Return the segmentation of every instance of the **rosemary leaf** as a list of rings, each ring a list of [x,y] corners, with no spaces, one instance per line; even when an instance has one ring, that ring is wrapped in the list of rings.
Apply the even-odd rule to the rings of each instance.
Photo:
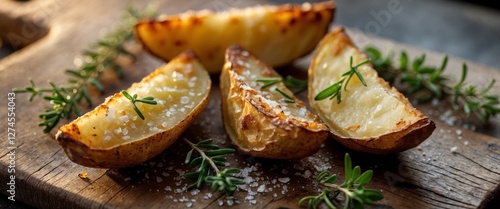
[[[123,90],[121,92],[127,100],[128,98],[132,104],[132,106],[134,110],[141,119],[144,120],[145,118],[141,111],[139,109],[136,104],[138,102],[147,104],[152,105],[156,105],[157,103],[154,99],[153,97],[146,97],[142,99],[137,99],[138,97],[137,93],[136,95],[135,93],[132,97],[127,91]]]
[[[356,75],[360,81],[361,81],[364,86],[367,86],[366,82],[363,77],[361,73],[359,72],[358,67],[359,67],[370,62],[370,60],[369,59],[362,62],[354,66],[353,65],[353,58],[351,55],[350,60],[350,69],[344,73],[342,75],[342,79],[339,81],[324,89],[317,94],[314,98],[315,101],[319,101],[328,98],[332,99],[336,97],[337,99],[337,103],[341,103],[341,93],[342,87],[344,87],[344,91],[347,91],[347,86],[353,75]],[[376,52],[373,53],[377,54]]]
[[[373,171],[369,170],[361,174],[361,169],[358,165],[353,168],[350,156],[346,153],[344,160],[345,174],[345,181],[340,185],[335,184],[337,180],[337,176],[326,170],[318,174],[317,181],[322,190],[320,194],[316,196],[307,196],[300,199],[297,205],[302,206],[306,201],[308,204],[308,208],[312,209],[317,208],[320,203],[324,202],[328,208],[334,209],[336,208],[334,202],[340,204],[340,201],[336,198],[339,194],[343,194],[345,196],[345,200],[343,203],[343,208],[363,208],[364,205],[371,204],[376,201],[383,199],[383,195],[379,192],[375,190],[365,188],[363,187],[370,182],[373,175]]]

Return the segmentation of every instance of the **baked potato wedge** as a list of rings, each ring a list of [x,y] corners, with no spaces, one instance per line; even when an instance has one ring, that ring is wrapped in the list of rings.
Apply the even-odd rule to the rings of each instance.
[[[351,69],[350,61],[351,55],[355,65],[366,60],[367,56],[357,49],[342,27],[337,27],[323,38],[319,44],[313,56],[312,62],[308,71],[309,79],[309,102],[313,109],[319,116],[323,122],[327,124],[334,138],[346,146],[357,151],[379,154],[386,154],[400,152],[415,147],[429,137],[435,128],[435,123],[411,105],[407,98],[377,75],[370,62],[357,68],[368,86],[364,86],[358,77],[354,76],[347,85],[346,90],[341,89],[342,102],[338,103],[335,99],[315,100],[316,95],[342,78],[343,74]]]
[[[211,74],[220,73],[224,62],[224,50],[231,45],[238,44],[252,52],[272,66],[282,66],[294,60],[311,52],[319,41],[327,32],[334,13],[335,4],[332,0],[324,3],[287,4],[278,6],[261,6],[239,9],[233,9],[220,13],[204,10],[195,12],[191,11],[180,14],[163,16],[155,20],[151,19],[142,21],[135,25],[134,29],[136,37],[143,44],[144,48],[156,56],[164,60],[169,60],[179,53],[187,49],[192,49],[199,56],[202,63]]]
[[[257,81],[257,79],[282,79],[280,75],[269,66],[239,46],[232,46],[227,49],[225,57],[226,61],[220,76],[220,82],[222,105],[222,115],[225,128],[232,141],[241,150],[253,156],[276,159],[288,159],[301,158],[315,153],[328,135],[328,129],[315,115],[308,111],[304,103],[297,99],[289,89],[281,82],[262,88],[265,84]],[[288,99],[277,90],[278,89],[290,97]]]
[[[137,94],[139,99],[152,96],[158,105],[135,103],[144,117],[143,121],[134,110],[131,102],[121,93],[116,93],[96,108],[66,125],[62,126],[56,135],[56,139],[63,148],[68,157],[74,162],[88,167],[115,168],[125,167],[140,164],[158,155],[171,145],[202,111],[207,106],[211,85],[211,81],[208,73],[191,51],[185,51],[167,64],[160,67],[137,83],[126,90],[130,95]]]

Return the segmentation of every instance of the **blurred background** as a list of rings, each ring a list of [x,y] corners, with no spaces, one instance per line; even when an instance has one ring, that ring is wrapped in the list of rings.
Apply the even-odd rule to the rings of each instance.
[[[492,1],[452,0],[373,0],[369,1],[363,0],[337,0],[338,6],[335,23],[358,29],[366,33],[391,39],[411,45],[456,56],[500,69],[500,64],[497,60],[500,54],[500,7]],[[13,48],[4,44],[0,50],[0,59],[13,52]],[[268,0],[274,4],[292,2],[306,2],[303,0]],[[0,36],[5,28],[2,24],[2,14],[0,14]],[[393,12],[389,11],[389,7],[394,7]],[[310,2],[318,2],[322,0],[314,0]]]
[[[336,0],[337,4],[335,23],[360,30],[366,33],[390,39],[410,45],[463,58],[500,69],[500,8],[495,1],[421,0]],[[31,207],[19,202],[14,204],[5,197],[0,195],[0,209],[26,209]],[[5,34],[9,24],[20,24],[13,21],[7,22],[0,12],[0,35]],[[14,52],[13,48],[4,43],[0,48],[0,60]],[[269,0],[273,4],[292,2],[305,2],[296,0]]]

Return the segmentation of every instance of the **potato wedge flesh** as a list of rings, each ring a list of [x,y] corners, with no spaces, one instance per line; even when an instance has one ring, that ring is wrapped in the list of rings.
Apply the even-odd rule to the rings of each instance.
[[[326,115],[322,119],[333,125],[330,128],[344,136],[358,138],[363,138],[385,134],[391,131],[396,131],[394,127],[404,128],[405,126],[421,119],[423,116],[409,110],[408,104],[401,101],[399,93],[387,88],[387,86],[380,83],[378,76],[368,63],[358,68],[367,84],[365,87],[356,76],[351,79],[347,87],[347,91],[342,90],[342,102],[338,105],[335,99],[331,100],[327,99],[316,102],[322,115]],[[350,63],[349,62],[351,56],[353,56],[353,64],[361,63],[368,58],[353,47],[350,47],[334,57],[329,48],[324,48],[319,53],[322,59],[318,60],[319,70],[314,83],[312,85],[312,94],[316,95],[323,90],[342,78],[342,74],[349,70]],[[402,120],[394,121],[389,118],[401,118]]]
[[[211,85],[210,77],[192,51],[187,51],[180,54],[167,64],[157,69],[138,83],[134,84],[126,91],[133,95],[137,94],[139,99],[148,96],[153,96],[158,103],[157,105],[152,105],[137,103],[138,109],[145,115],[145,121],[139,118],[128,100],[120,92],[109,98],[101,105],[70,123],[60,128],[55,138],[62,147],[69,159],[81,165],[102,168],[121,168],[141,164],[161,153],[173,143],[203,110],[207,106]]]
[[[328,126],[334,138],[346,146],[359,151],[380,154],[385,154],[403,151],[416,146],[429,137],[435,128],[435,124],[427,117],[411,105],[407,98],[378,76],[371,64],[365,64],[358,68],[367,84],[366,88],[357,77],[353,76],[347,87],[347,91],[341,90],[342,101],[339,105],[335,99],[331,100],[327,99],[319,101],[314,100],[315,96],[324,89],[339,81],[344,73],[350,70],[350,57],[353,56],[353,66],[366,60],[366,56],[356,48],[342,27],[338,27],[324,37],[318,46],[309,69],[309,100],[313,109]]]
[[[170,15],[158,18],[158,20],[148,20],[138,23],[134,28],[138,38],[151,53],[165,60],[169,60],[181,51],[192,48],[200,58],[204,65],[210,73],[219,73],[224,62],[224,49],[233,44],[238,44],[261,57],[272,66],[279,66],[287,64],[293,60],[310,52],[325,33],[332,19],[335,5],[332,1],[313,4],[251,7],[243,9],[232,9],[224,12],[216,13],[210,11],[188,12],[178,15]]]
[[[143,139],[154,134],[170,129],[189,114],[208,94],[207,87],[208,89],[210,84],[208,74],[194,71],[196,70],[203,69],[200,63],[182,62],[174,62],[169,65],[164,65],[147,77],[140,83],[135,83],[126,91],[132,95],[137,94],[139,99],[149,96],[154,97],[158,104],[152,105],[140,103],[135,103],[146,119],[142,120],[133,109],[131,101],[127,99],[120,93],[118,93],[109,98],[86,118],[74,122],[80,131],[80,135],[75,135],[81,142],[91,147],[103,149]],[[65,130],[64,126],[61,130]]]
[[[327,136],[327,128],[318,118],[306,109],[305,104],[297,99],[286,87],[283,83],[278,83],[266,88],[261,87],[265,84],[255,81],[260,78],[266,78],[281,79],[281,76],[270,67],[239,47],[234,46],[228,49],[226,56],[227,61],[221,75],[221,85],[222,111],[225,127],[232,141],[242,150],[254,156],[268,158],[283,159],[299,158],[314,154]],[[295,98],[295,103],[286,103],[283,96],[274,89],[280,89]]]

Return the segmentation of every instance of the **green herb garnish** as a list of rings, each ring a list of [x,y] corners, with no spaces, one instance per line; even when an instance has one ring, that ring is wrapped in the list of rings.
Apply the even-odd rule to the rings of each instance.
[[[278,88],[275,89],[275,90],[285,97],[284,100],[285,102],[290,103],[295,103],[295,100],[292,98],[294,97],[292,97],[283,91]]]
[[[330,100],[336,97],[337,99],[337,103],[341,103],[342,99],[341,98],[341,93],[342,87],[344,87],[344,91],[347,91],[347,86],[353,75],[356,75],[360,81],[361,81],[364,86],[368,86],[367,85],[361,74],[358,69],[358,67],[370,62],[370,60],[366,60],[360,63],[355,66],[353,66],[353,58],[351,55],[350,60],[350,70],[342,74],[342,79],[339,81],[330,86],[323,90],[315,96],[314,100],[318,101],[323,99],[330,98]]]
[[[368,170],[361,174],[361,170],[359,166],[352,168],[352,164],[350,156],[346,153],[344,162],[345,170],[345,181],[340,185],[335,184],[337,180],[337,176],[328,171],[324,171],[319,174],[317,178],[317,181],[322,188],[322,192],[316,196],[305,196],[298,203],[301,207],[307,200],[308,208],[316,208],[323,201],[329,208],[333,209],[337,208],[340,204],[336,198],[341,193],[345,195],[345,200],[343,208],[346,209],[351,207],[356,208],[363,208],[363,205],[367,204],[371,204],[376,201],[383,199],[383,195],[379,191],[363,188],[372,180],[373,170]]]
[[[120,66],[114,61],[118,56],[123,55],[135,59],[135,56],[124,48],[125,43],[133,40],[132,26],[140,19],[147,17],[151,17],[155,14],[152,9],[147,9],[142,13],[130,7],[123,16],[122,23],[101,39],[92,44],[89,49],[82,51],[85,58],[83,64],[76,69],[67,69],[65,72],[70,76],[69,84],[58,86],[54,83],[49,81],[50,88],[37,88],[32,80],[30,80],[30,85],[23,88],[16,88],[12,91],[19,93],[30,93],[29,99],[30,103],[37,96],[42,96],[51,106],[38,116],[43,120],[38,124],[45,127],[43,132],[48,133],[56,126],[61,118],[69,118],[82,115],[78,105],[84,100],[89,106],[93,106],[88,87],[93,86],[101,92],[104,92],[104,87],[99,81],[100,78],[107,69],[113,69],[120,77],[123,73]]]
[[[157,103],[154,99],[153,97],[145,97],[141,99],[137,99],[138,95],[136,94],[135,93],[132,97],[127,91],[123,90],[121,92],[125,97],[126,98],[131,101],[132,105],[133,108],[140,118],[143,120],[145,119],[144,115],[142,113],[136,105],[135,103],[138,102],[152,105],[156,105]]]
[[[290,88],[294,88],[298,89],[293,93],[299,93],[307,88],[307,81],[302,80],[295,78],[292,76],[288,76],[284,79],[278,78],[260,78],[256,79],[256,82],[260,82],[264,84],[261,88],[264,89],[269,87],[275,84],[282,82],[288,87]],[[278,88],[274,89],[286,98],[284,98],[284,101],[288,103],[295,103],[295,99],[282,90]]]
[[[273,85],[277,83],[282,82],[289,88],[295,89],[296,90],[292,93],[297,94],[307,89],[307,80],[304,80],[298,79],[290,75],[288,75],[285,79],[277,78],[260,78],[256,79],[257,82],[261,82],[265,84],[261,87],[263,89]]]
[[[197,168],[195,172],[188,173],[184,174],[184,178],[197,181],[187,187],[188,190],[201,187],[201,185],[205,182],[210,184],[213,191],[219,191],[231,196],[233,195],[237,188],[237,185],[244,184],[243,180],[232,176],[231,174],[235,174],[240,173],[240,169],[234,168],[227,168],[221,171],[219,170],[218,166],[225,166],[227,159],[223,155],[235,153],[235,149],[225,148],[220,149],[218,146],[212,144],[212,140],[208,139],[208,140],[201,141],[195,144],[191,142],[188,139],[184,138],[183,139],[192,149],[187,153],[185,161],[186,164],[193,168]],[[199,154],[193,154],[194,150]],[[193,155],[199,155],[196,157]]]
[[[461,110],[468,116],[473,113],[484,123],[488,122],[490,118],[500,113],[500,103],[498,95],[489,94],[489,92],[495,84],[495,79],[492,79],[486,87],[480,90],[474,85],[464,85],[468,70],[466,63],[463,63],[461,76],[456,84],[450,84],[450,78],[443,75],[449,57],[445,55],[439,67],[424,66],[426,56],[423,54],[410,62],[406,53],[403,50],[400,54],[399,66],[394,66],[391,60],[390,56],[384,58],[379,50],[373,47],[369,47],[364,50],[373,61],[373,65],[381,77],[393,84],[400,84],[399,88],[407,94],[415,96],[419,102],[427,102],[433,99],[444,99],[451,96],[452,107],[456,110]],[[411,62],[411,68],[407,67]]]

